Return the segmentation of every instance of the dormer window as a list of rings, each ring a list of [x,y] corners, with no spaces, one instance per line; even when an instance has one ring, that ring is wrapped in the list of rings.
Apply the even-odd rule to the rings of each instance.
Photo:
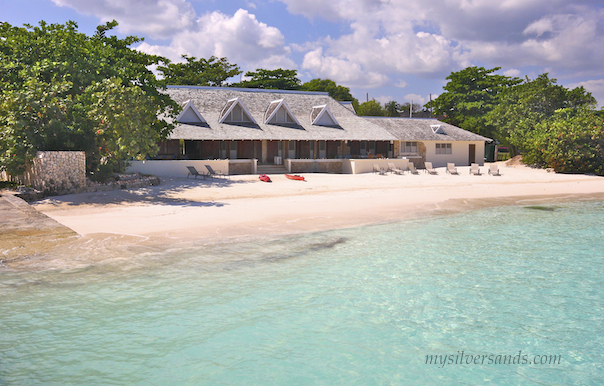
[[[327,105],[322,105],[318,106],[313,106],[311,113],[311,121],[313,125],[328,126],[339,126],[335,118],[329,109]]]
[[[286,102],[282,99],[274,101],[270,104],[265,115],[265,123],[270,124],[295,124],[300,125],[300,124],[289,108]]]
[[[243,104],[238,98],[228,100],[221,113],[219,123],[256,123],[249,112]]]
[[[438,134],[446,134],[446,133],[442,127],[442,125],[430,125],[431,129],[432,129],[433,133]]]
[[[182,105],[183,109],[176,119],[177,122],[181,123],[196,124],[205,123],[206,121],[199,112],[196,108],[191,100],[188,100]]]

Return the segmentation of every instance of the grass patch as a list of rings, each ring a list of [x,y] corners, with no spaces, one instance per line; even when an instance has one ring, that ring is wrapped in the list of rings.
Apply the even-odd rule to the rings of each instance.
[[[526,206],[525,208],[527,209],[545,211],[549,211],[551,212],[556,210],[556,207],[544,206],[534,205],[536,206]]]

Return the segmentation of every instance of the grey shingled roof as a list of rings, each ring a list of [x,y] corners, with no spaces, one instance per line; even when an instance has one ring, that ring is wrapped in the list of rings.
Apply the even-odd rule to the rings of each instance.
[[[170,136],[171,139],[204,140],[369,140],[397,140],[394,136],[380,126],[371,121],[358,116],[329,96],[328,93],[274,90],[207,87],[191,86],[168,86],[167,93],[179,104],[190,99],[208,124],[200,125],[178,123]],[[218,122],[228,100],[238,98],[251,114],[258,124],[245,123],[237,124]],[[271,103],[284,98],[291,111],[301,124],[266,124],[264,118]],[[311,125],[311,114],[313,106],[327,105],[339,124],[338,127]]]
[[[492,141],[490,139],[460,128],[432,118],[425,118],[371,117],[364,117],[365,119],[384,128],[399,140],[414,141]],[[444,130],[444,134],[435,134],[431,126],[434,125],[440,125],[442,130]]]

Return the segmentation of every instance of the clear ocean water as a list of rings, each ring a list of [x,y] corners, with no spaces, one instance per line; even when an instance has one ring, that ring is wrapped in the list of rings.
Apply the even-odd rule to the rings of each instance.
[[[273,240],[156,251],[140,251],[128,259],[115,259],[81,268],[27,271],[0,268],[0,385],[495,385],[601,385],[604,379],[604,202],[580,202],[535,206],[500,207],[393,224],[317,233]],[[444,364],[426,364],[427,355],[439,355]],[[516,363],[497,363],[507,356]],[[549,363],[517,363],[536,359]]]

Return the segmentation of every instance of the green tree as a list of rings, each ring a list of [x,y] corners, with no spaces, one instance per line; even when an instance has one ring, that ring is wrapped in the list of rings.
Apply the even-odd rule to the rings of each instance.
[[[237,65],[229,63],[227,58],[219,58],[212,56],[208,59],[191,57],[182,54],[182,58],[187,61],[184,63],[168,63],[163,66],[158,66],[157,69],[161,74],[165,83],[172,85],[187,85],[210,86],[223,86],[226,80],[241,73],[240,69]]]
[[[400,111],[401,107],[401,105],[395,101],[390,101],[385,104],[384,108],[385,112],[385,115],[389,117],[400,117],[401,115]]]
[[[301,82],[297,77],[297,70],[291,70],[277,69],[275,70],[258,69],[252,72],[250,71],[245,73],[244,77],[251,77],[251,79],[242,81],[242,82],[232,84],[232,87],[251,88],[277,89],[284,90],[300,90]]]
[[[463,70],[451,73],[447,78],[449,81],[444,88],[445,92],[433,101],[434,115],[445,115],[444,121],[475,133],[493,138],[496,128],[490,124],[486,117],[498,102],[498,95],[506,89],[521,82],[521,79],[492,74],[500,69],[500,67],[489,69],[481,67],[469,67]],[[429,103],[425,108],[430,108]]]
[[[594,173],[598,175],[604,175],[604,117],[588,107],[583,106],[578,108],[566,108],[555,111],[552,117],[538,124],[528,135],[525,145],[523,160],[528,163],[553,169],[557,172],[564,173]]]
[[[16,175],[22,172],[27,161],[32,159],[37,150],[82,150],[86,152],[88,173],[94,174],[102,164],[117,168],[121,163],[117,153],[102,154],[98,148],[109,147],[108,138],[101,136],[100,121],[91,114],[93,101],[88,95],[105,87],[105,92],[143,93],[146,105],[142,109],[146,115],[131,118],[149,126],[155,134],[148,137],[141,136],[140,141],[150,142],[167,135],[172,128],[168,120],[175,117],[179,108],[167,94],[161,92],[161,85],[147,66],[164,63],[165,59],[130,49],[131,45],[142,40],[132,35],[121,40],[114,36],[107,36],[106,32],[118,25],[115,21],[97,27],[97,32],[90,37],[77,31],[77,24],[70,21],[63,25],[40,22],[39,26],[14,27],[7,23],[0,23],[0,134],[1,142],[0,169]],[[137,109],[142,100],[131,97],[113,101],[114,119]],[[119,154],[142,157],[134,147],[132,152]],[[153,152],[153,146],[142,145],[136,148]],[[116,82],[121,83],[122,89],[115,88]]]
[[[569,90],[562,86],[556,84],[556,79],[549,78],[548,74],[542,74],[532,81],[527,77],[522,83],[509,88],[500,94],[497,100],[497,104],[488,115],[488,120],[492,126],[497,127],[497,137],[505,144],[509,146],[515,155],[524,149],[530,147],[531,135],[532,131],[538,128],[539,124],[548,120],[560,109],[575,109],[585,107],[594,107],[596,102],[592,95],[582,87]]]
[[[328,92],[331,97],[339,101],[349,101],[354,103],[352,104],[358,105],[358,100],[352,96],[348,87],[338,85],[333,81],[329,79],[323,79],[317,78],[305,83],[301,86],[300,90],[309,91],[315,91]]]
[[[386,112],[380,103],[374,99],[360,104],[356,108],[357,115],[362,116],[385,116]]]

